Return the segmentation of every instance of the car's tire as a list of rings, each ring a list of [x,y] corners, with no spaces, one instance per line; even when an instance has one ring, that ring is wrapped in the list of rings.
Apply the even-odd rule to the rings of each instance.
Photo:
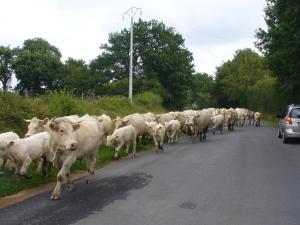
[[[278,135],[277,133],[278,137],[278,138],[282,138],[282,135],[279,128],[278,131]]]
[[[286,144],[287,142],[288,144],[288,139],[283,131],[282,136],[282,142]]]

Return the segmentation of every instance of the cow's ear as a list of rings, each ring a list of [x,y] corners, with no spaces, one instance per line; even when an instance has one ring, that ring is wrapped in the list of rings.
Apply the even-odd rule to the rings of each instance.
[[[80,128],[80,124],[78,123],[72,123],[72,126],[74,130],[76,130]]]
[[[42,125],[46,125],[48,123],[49,119],[48,118],[44,118],[42,121],[41,119],[39,123]]]
[[[55,122],[51,122],[49,125],[50,129],[53,131],[58,131],[58,126]]]
[[[31,121],[32,120],[24,119],[25,122],[30,123]]]
[[[9,143],[8,141],[7,148],[8,148],[14,145],[14,141],[10,141]]]

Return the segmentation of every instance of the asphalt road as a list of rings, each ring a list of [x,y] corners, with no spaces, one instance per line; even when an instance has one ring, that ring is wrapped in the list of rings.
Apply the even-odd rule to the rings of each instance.
[[[151,151],[144,153],[136,158],[113,163],[97,172],[93,183],[86,185],[82,179],[75,183],[76,191],[69,193],[63,190],[61,201],[50,201],[50,191],[39,195],[23,202],[0,210],[0,225],[23,224],[41,224],[45,225],[66,224],[87,225],[91,224],[116,225],[300,225],[300,143],[296,142],[286,145],[281,142],[276,136],[276,129],[268,126],[263,126],[259,128],[251,127],[240,128],[229,134],[226,130],[223,135],[218,134],[214,136],[209,132],[206,142],[192,144],[188,138],[182,137],[177,145],[168,145],[163,153],[156,154]]]

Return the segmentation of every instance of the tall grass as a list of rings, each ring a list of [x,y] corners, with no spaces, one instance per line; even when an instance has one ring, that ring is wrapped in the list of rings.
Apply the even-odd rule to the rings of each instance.
[[[98,115],[105,113],[111,116],[111,117],[122,116],[133,113],[138,112],[142,113],[150,111],[156,113],[160,113],[165,111],[161,104],[162,101],[160,97],[154,93],[148,92],[134,96],[133,104],[131,105],[126,97],[118,96],[106,96],[96,97],[94,101],[77,98],[70,92],[66,90],[61,90],[52,92],[48,95],[32,98],[25,98],[12,93],[2,92],[0,90],[0,133],[8,131],[13,131],[22,136],[26,133],[27,125],[24,119],[29,119],[33,117],[43,118],[48,117],[56,117],[75,114],[82,116],[87,113],[91,115]]]

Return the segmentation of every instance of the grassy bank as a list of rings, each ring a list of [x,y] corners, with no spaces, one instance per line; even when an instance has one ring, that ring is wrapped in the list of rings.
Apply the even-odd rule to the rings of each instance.
[[[278,126],[278,120],[276,116],[274,115],[267,114],[263,114],[262,117],[262,121],[269,125],[276,126]]]
[[[71,93],[63,90],[63,91],[52,92],[48,95],[32,98],[26,98],[10,93],[0,92],[0,133],[8,131],[13,131],[22,136],[26,133],[27,124],[23,119],[30,119],[35,116],[39,118],[43,118],[47,117],[49,118],[76,114],[81,116],[87,113],[91,115],[98,115],[105,113],[109,115],[113,118],[118,115],[121,116],[137,112],[144,113],[150,111],[156,113],[167,111],[162,106],[162,100],[159,96],[149,92],[134,96],[134,100],[132,106],[126,97],[118,96],[109,96],[97,97],[94,99],[86,99],[82,100],[73,96]]]
[[[66,91],[58,91],[47,95],[35,98],[26,98],[10,93],[0,92],[0,133],[10,131],[14,131],[23,137],[27,130],[27,124],[23,119],[29,119],[35,116],[39,118],[48,118],[74,114],[83,115],[87,113],[91,115],[98,115],[105,113],[109,115],[113,118],[118,115],[122,116],[137,112],[144,113],[150,111],[156,113],[167,111],[161,105],[162,101],[160,97],[150,92],[147,92],[134,97],[134,101],[132,105],[128,102],[127,98],[119,96],[111,96],[97,97],[94,99],[87,99],[83,100],[75,97],[70,93]],[[18,178],[9,170],[4,170],[4,175],[0,176],[0,197],[10,195],[22,190],[38,186],[56,180],[57,169],[53,168],[49,179],[44,179],[40,173],[36,172],[36,165],[32,164],[29,169],[29,173],[33,176],[32,179]],[[101,168],[114,159],[114,149],[101,146],[98,152],[97,168]],[[85,161],[77,161],[71,168],[72,171],[78,171],[85,170]],[[152,148],[152,145],[138,145],[136,150],[143,151]],[[120,157],[126,156],[124,150],[122,149]]]

